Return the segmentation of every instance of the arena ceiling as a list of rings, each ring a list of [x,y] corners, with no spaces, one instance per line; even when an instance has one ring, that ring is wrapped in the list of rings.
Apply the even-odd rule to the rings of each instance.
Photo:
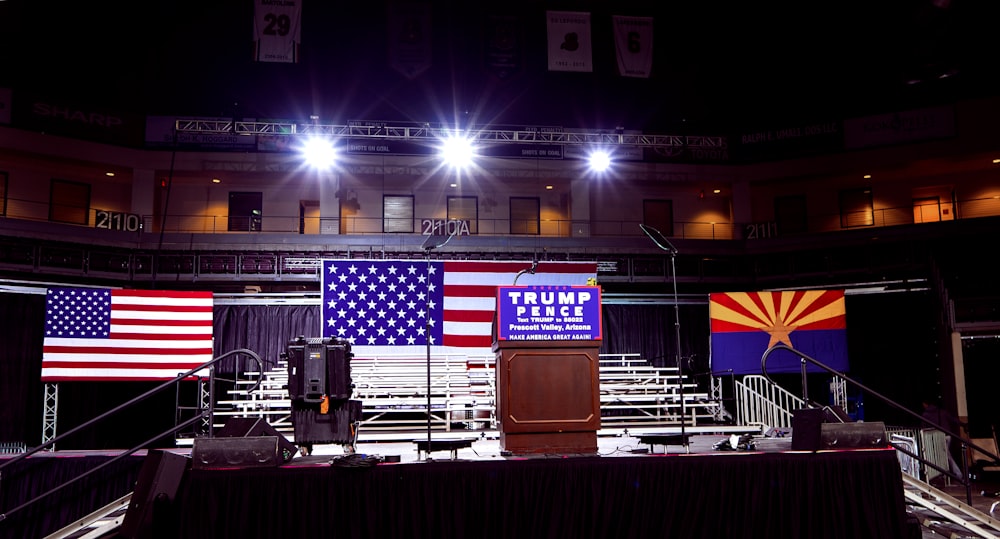
[[[388,61],[387,17],[393,1],[337,2],[302,0],[300,60],[295,64],[255,62],[252,55],[254,1],[92,3],[66,0],[0,0],[0,88],[13,88],[13,96],[33,96],[154,115],[305,119],[315,115],[330,124],[354,120],[459,123],[465,125],[558,126],[597,129],[621,127],[649,132],[709,134],[750,127],[887,112],[1000,94],[992,28],[1000,7],[988,0],[793,1],[761,2],[730,1],[650,2],[429,1],[432,53],[430,67],[413,78],[400,74]],[[546,61],[545,10],[590,12],[594,68],[588,73],[548,71]],[[628,78],[618,75],[610,22],[613,15],[649,16],[654,20],[653,63],[649,78]],[[517,18],[521,45],[515,69],[501,77],[484,65],[483,22],[497,13]]]

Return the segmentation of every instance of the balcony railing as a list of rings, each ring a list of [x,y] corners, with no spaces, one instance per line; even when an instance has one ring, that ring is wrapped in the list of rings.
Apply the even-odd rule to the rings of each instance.
[[[415,217],[407,228],[409,220],[392,219],[392,229],[399,232],[385,232],[384,218],[366,216],[312,217],[269,215],[243,217],[204,214],[168,215],[165,219],[148,215],[137,215],[92,208],[65,208],[54,212],[48,202],[8,198],[2,218],[32,221],[41,221],[130,232],[142,235],[165,233],[204,234],[291,234],[314,235],[337,234],[352,235],[415,234],[442,233],[432,225],[443,220],[438,217]],[[672,230],[660,230],[671,238],[701,240],[731,240],[754,239],[808,233],[832,232],[877,227],[885,227],[981,217],[1000,216],[1000,199],[992,197],[957,201],[952,213],[919,211],[913,206],[883,208],[845,213],[811,215],[792,229],[773,222],[750,223],[675,221]],[[631,237],[644,235],[639,227],[642,219],[607,220],[541,219],[537,221],[512,220],[503,218],[480,218],[461,230],[473,236],[536,237]],[[72,220],[59,220],[58,215],[74,216]]]

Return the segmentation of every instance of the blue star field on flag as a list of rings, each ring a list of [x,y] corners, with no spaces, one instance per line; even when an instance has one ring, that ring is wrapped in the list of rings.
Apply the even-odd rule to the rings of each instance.
[[[325,274],[322,298],[323,336],[349,340],[354,345],[393,346],[426,345],[428,332],[433,346],[442,340],[443,282],[443,266],[441,262],[345,260],[326,260],[323,269]]]

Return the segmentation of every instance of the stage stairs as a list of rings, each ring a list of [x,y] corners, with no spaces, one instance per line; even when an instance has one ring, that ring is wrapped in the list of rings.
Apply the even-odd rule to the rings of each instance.
[[[600,356],[599,376],[602,431],[619,433],[627,429],[652,429],[678,427],[681,423],[681,399],[683,395],[685,425],[694,429],[716,425],[726,414],[720,401],[701,389],[686,376],[679,375],[676,368],[657,367],[632,353]],[[412,356],[379,356],[351,359],[352,399],[362,401],[362,420],[358,428],[358,441],[410,439],[417,433],[426,432],[428,399],[427,392],[427,358]],[[497,428],[495,411],[496,395],[493,356],[432,355],[430,359],[431,384],[430,407],[432,411],[431,428],[436,432],[472,432],[494,436]],[[221,428],[230,417],[262,418],[294,443],[294,430],[287,388],[287,362],[281,360],[263,373],[260,386],[250,389],[258,373],[249,372],[213,406],[213,428]],[[184,445],[188,440],[178,439],[178,445]]]

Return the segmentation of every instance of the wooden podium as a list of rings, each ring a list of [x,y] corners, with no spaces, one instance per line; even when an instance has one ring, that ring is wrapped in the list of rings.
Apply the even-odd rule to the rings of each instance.
[[[496,370],[497,418],[501,448],[516,455],[541,454],[597,454],[597,432],[600,428],[599,378],[599,341],[522,341],[494,340],[493,347],[496,357]]]

